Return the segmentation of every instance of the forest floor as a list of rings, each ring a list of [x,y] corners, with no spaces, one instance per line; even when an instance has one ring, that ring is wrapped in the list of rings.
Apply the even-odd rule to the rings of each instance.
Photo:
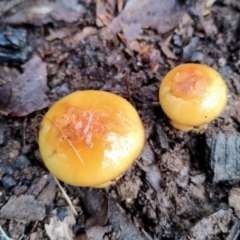
[[[15,0],[0,2],[0,11],[2,12],[0,33],[4,36],[16,35],[16,51],[9,50],[8,55],[0,56],[0,124],[0,239],[52,239],[80,239],[122,239],[126,240],[143,239],[172,239],[176,240],[194,239],[198,240],[221,239],[235,240],[240,238],[240,70],[240,5],[238,0],[198,1],[194,4],[171,0],[149,0],[141,1],[129,0],[126,5],[124,0],[46,1],[32,1]],[[88,89],[103,90],[120,95],[132,103],[138,112],[144,124],[146,135],[144,150],[141,155],[119,181],[105,189],[95,189],[75,187],[60,182],[72,204],[71,208],[52,176],[44,166],[38,149],[37,134],[39,123],[50,105],[71,92]],[[178,131],[171,126],[159,103],[158,92],[161,81],[168,71],[179,64],[188,62],[205,64],[214,68],[223,76],[228,88],[228,103],[222,115],[209,124],[206,130],[199,133]],[[233,169],[229,175],[224,167]]]

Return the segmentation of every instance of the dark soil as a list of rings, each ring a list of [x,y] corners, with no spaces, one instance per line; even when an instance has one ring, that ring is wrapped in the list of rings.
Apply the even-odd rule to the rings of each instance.
[[[230,208],[228,199],[231,190],[240,187],[238,175],[235,181],[214,182],[206,142],[220,133],[240,137],[240,40],[239,36],[240,24],[240,7],[238,1],[216,1],[209,12],[198,21],[194,21],[189,17],[173,30],[159,35],[155,30],[145,29],[138,41],[147,43],[153,49],[142,55],[134,51],[129,51],[118,35],[109,33],[106,27],[95,26],[96,4],[90,0],[83,4],[87,10],[77,27],[79,31],[90,26],[96,29],[95,33],[91,34],[75,45],[67,44],[63,39],[45,40],[54,24],[50,23],[38,27],[33,25],[20,24],[28,31],[29,43],[33,48],[34,55],[38,55],[47,66],[47,97],[52,103],[74,91],[90,89],[103,90],[118,94],[131,102],[137,110],[144,124],[146,131],[146,139],[144,151],[122,178],[114,185],[102,190],[75,187],[62,183],[77,212],[74,223],[64,223],[73,233],[72,238],[65,237],[61,239],[144,239],[236,239],[237,231],[232,229],[240,214]],[[52,226],[53,214],[63,221],[71,213],[67,202],[42,162],[38,149],[37,138],[38,125],[47,109],[45,108],[22,117],[16,117],[3,113],[0,117],[0,204],[1,213],[0,225],[6,234],[13,239],[60,239],[56,233],[55,238],[46,233],[46,225]],[[180,132],[170,125],[158,102],[158,89],[163,77],[173,67],[186,62],[202,63],[213,67],[221,73],[229,89],[228,103],[221,116],[209,124],[205,132]],[[206,227],[200,220],[207,221],[207,217],[214,213],[221,214],[211,218]],[[160,46],[163,42],[167,45],[169,52],[164,51]],[[23,73],[24,69],[20,65],[13,67]],[[5,82],[0,82],[0,87],[4,86]],[[1,239],[9,239],[2,234]],[[214,227],[210,232],[209,226]],[[170,51],[175,57],[171,57]]]

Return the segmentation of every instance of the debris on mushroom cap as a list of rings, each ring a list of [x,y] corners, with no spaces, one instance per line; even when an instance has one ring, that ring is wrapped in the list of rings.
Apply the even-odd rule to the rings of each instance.
[[[141,153],[144,143],[144,128],[141,120],[137,112],[131,104],[123,98],[114,94],[102,91],[86,90],[88,91],[78,91],[68,95],[57,102],[51,107],[44,117],[42,123],[39,134],[39,146],[41,155],[46,166],[52,174],[61,180],[72,185],[80,186],[99,187],[105,187],[109,185],[117,179],[131,166],[134,161]]]
[[[170,119],[173,126],[178,129],[183,131],[194,130],[201,130],[206,127],[206,125],[220,115],[227,103],[227,87],[224,81],[218,72],[212,68],[201,64],[182,64],[172,69],[163,79],[159,91],[160,105],[165,113]]]

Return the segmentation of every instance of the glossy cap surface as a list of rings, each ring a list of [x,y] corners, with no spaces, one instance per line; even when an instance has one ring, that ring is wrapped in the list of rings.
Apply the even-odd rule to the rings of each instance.
[[[227,102],[227,88],[225,83],[219,73],[212,68],[205,65],[197,64],[183,64],[174,68],[166,75],[162,81],[159,92],[159,97],[161,106],[166,115],[172,120],[172,124],[177,128],[184,131],[192,129],[201,125],[203,125],[211,121],[220,115],[224,108]]]
[[[131,166],[134,161],[141,153],[144,143],[144,128],[140,118],[134,107],[127,101],[123,98],[112,93],[101,91],[88,90],[86,91],[77,91],[63,98],[54,104],[45,115],[43,119],[39,134],[39,146],[41,155],[45,164],[49,171],[59,179],[69,184],[78,186],[103,187],[110,185],[111,181],[119,177]]]

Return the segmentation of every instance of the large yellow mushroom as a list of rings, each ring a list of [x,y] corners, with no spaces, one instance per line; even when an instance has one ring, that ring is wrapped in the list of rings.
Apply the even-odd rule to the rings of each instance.
[[[102,91],[86,90],[88,91],[78,91],[68,95],[57,102],[51,107],[44,117],[41,126],[39,134],[39,143],[40,153],[45,164],[51,173],[59,179],[71,185],[93,187],[99,188],[108,186],[121,176],[132,164],[136,158],[140,155],[144,144],[144,128],[141,120],[136,110],[128,101],[121,97],[111,93]]]
[[[216,118],[220,115],[227,103],[227,88],[225,82],[217,71],[210,67],[200,64],[182,64],[172,69],[163,79],[159,91],[160,105],[165,113],[170,119],[173,126],[178,129],[184,131],[194,130],[197,131],[204,129],[208,123]]]

